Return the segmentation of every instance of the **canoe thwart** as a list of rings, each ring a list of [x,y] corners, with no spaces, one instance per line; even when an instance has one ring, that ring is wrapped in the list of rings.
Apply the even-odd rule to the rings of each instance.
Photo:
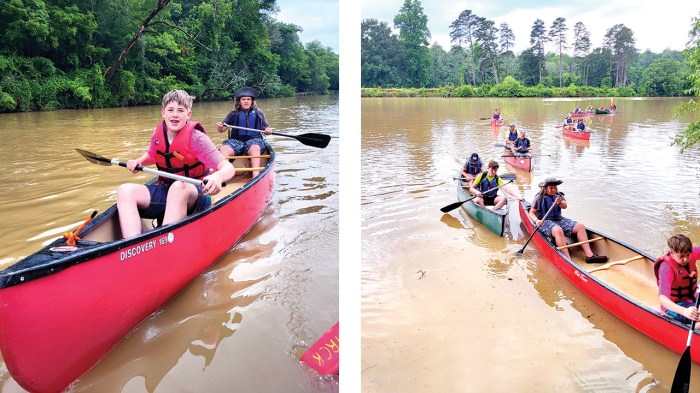
[[[599,240],[604,239],[603,237],[596,237],[598,238],[594,238],[583,241],[570,244],[562,246],[556,247],[559,250],[568,248],[584,244],[592,242]]]
[[[243,159],[254,158],[270,158],[270,156],[269,154],[266,154],[262,155],[251,155],[231,156],[227,156],[226,159],[231,160],[243,158]]]
[[[645,258],[641,255],[639,255],[629,258],[623,260],[610,262],[602,266],[593,269],[588,272],[591,273],[601,270],[605,270],[615,265],[620,265],[625,264],[632,261]]]

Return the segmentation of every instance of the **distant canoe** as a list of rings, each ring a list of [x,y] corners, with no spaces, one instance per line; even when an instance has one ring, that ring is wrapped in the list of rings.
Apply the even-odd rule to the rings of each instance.
[[[506,149],[506,153],[502,156],[507,163],[517,168],[525,170],[531,173],[532,169],[532,155],[523,157],[513,155],[511,151]]]
[[[490,125],[493,126],[503,126],[505,122],[504,120],[499,120],[491,119],[490,121]]]
[[[596,109],[595,112],[595,114],[613,114],[617,111],[613,110],[607,110],[609,109],[604,110]]]
[[[570,116],[573,118],[581,117],[585,117],[593,115],[595,113],[589,112],[590,113],[585,113],[581,112],[583,113],[570,113]]]
[[[562,128],[563,135],[568,136],[574,138],[589,140],[590,138],[590,132],[586,131],[577,131],[574,129]]]

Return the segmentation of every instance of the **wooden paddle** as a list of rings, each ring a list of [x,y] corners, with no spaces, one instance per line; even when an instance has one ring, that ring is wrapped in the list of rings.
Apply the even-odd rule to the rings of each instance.
[[[537,232],[539,228],[549,215],[550,213],[556,205],[556,203],[553,203],[551,207],[548,210],[543,217],[540,225],[535,227],[533,231],[533,232],[524,245],[517,253],[515,254],[519,256],[523,254],[526,247]],[[563,193],[558,193],[554,195],[563,195]]]
[[[178,180],[187,183],[199,186],[206,184],[206,179],[204,181],[157,170],[156,170],[139,165],[135,168],[137,170],[175,180]],[[99,155],[80,149],[74,149],[89,161],[89,162],[100,165],[109,166],[114,164],[125,168],[127,167],[126,163],[111,159],[105,158]],[[222,187],[227,184],[222,183]]]
[[[627,259],[611,262],[608,263],[604,265],[590,270],[589,273],[591,273],[602,270],[606,270],[613,266],[625,264],[632,261],[644,258],[644,257],[640,255],[636,255],[638,256],[627,258]]]
[[[443,213],[447,213],[459,207],[463,204],[477,197],[478,196],[474,196],[462,201],[458,202],[445,206],[440,209]],[[482,194],[490,192],[500,188],[508,184],[512,183],[512,180],[501,185],[488,190],[483,193]]]
[[[564,246],[556,247],[559,250],[568,248],[584,244],[592,242],[599,240],[604,239],[603,237],[597,237],[595,238],[589,239],[587,240],[569,244]]]
[[[691,373],[691,353],[690,355],[691,343],[696,323],[695,321],[692,321],[689,329],[687,340],[686,348],[679,361],[670,392],[673,393],[688,393],[689,389]],[[700,304],[700,294],[696,293],[697,298],[695,304],[696,309]]]
[[[270,133],[274,135],[297,139],[302,144],[320,148],[324,148],[328,146],[331,138],[329,135],[317,133],[308,133],[297,135],[286,134],[274,132]],[[261,130],[238,126],[231,125],[224,123],[226,127],[239,129],[263,133],[263,131]]]

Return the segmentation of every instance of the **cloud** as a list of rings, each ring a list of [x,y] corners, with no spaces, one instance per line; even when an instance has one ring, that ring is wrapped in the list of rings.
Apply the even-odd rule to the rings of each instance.
[[[436,42],[446,49],[450,49],[449,26],[463,10],[469,9],[477,15],[494,21],[498,27],[502,23],[507,23],[516,36],[515,50],[519,52],[529,47],[530,32],[536,19],[543,19],[548,30],[556,17],[565,17],[568,29],[567,41],[571,44],[573,40],[573,27],[576,22],[583,22],[590,33],[593,48],[602,46],[605,33],[616,24],[623,24],[633,31],[636,42],[636,47],[642,51],[649,49],[657,53],[666,49],[683,50],[688,40],[688,32],[691,26],[691,17],[700,17],[700,2],[681,0],[666,0],[662,4],[654,2],[642,2],[634,0],[609,0],[599,3],[577,0],[565,3],[559,1],[543,0],[526,1],[500,0],[490,2],[462,1],[448,2],[433,0],[421,0],[424,12],[428,17],[428,26],[432,35],[431,42]],[[388,22],[393,27],[393,19],[403,5],[403,0],[362,0],[362,19],[373,18]]]
[[[331,47],[335,53],[338,53],[339,43],[338,25],[339,7],[338,0],[278,0],[277,3],[281,11],[276,15],[275,19],[282,22],[294,24],[300,26],[303,30],[299,35],[301,41],[304,45],[315,40],[320,41],[324,47]]]

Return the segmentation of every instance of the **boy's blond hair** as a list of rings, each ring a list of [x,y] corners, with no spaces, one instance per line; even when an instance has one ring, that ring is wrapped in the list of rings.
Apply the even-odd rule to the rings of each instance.
[[[174,102],[187,108],[188,111],[191,111],[193,100],[197,97],[193,96],[190,96],[186,91],[182,90],[172,90],[163,96],[162,105],[163,109],[172,102]]]
[[[692,243],[690,239],[686,235],[680,234],[676,234],[669,238],[667,242],[669,249],[673,252],[680,254],[684,254],[691,253],[692,249]]]

